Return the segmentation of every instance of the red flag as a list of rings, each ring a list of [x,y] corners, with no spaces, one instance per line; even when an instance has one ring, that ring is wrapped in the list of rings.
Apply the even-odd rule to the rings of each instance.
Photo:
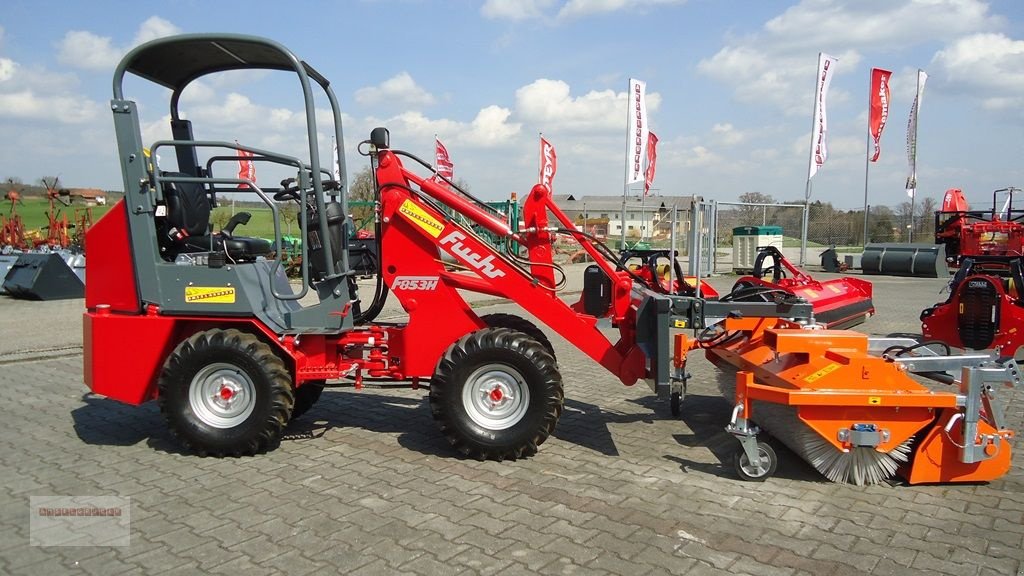
[[[256,175],[255,164],[251,159],[254,155],[250,152],[243,150],[238,150],[239,155],[238,157],[239,167],[238,178],[252,181],[255,185],[256,181]],[[250,189],[249,185],[245,183],[239,183],[237,187],[239,189]]]
[[[541,137],[540,140],[540,176],[539,174],[540,183],[548,187],[549,191],[553,190],[553,179],[557,170],[557,158],[554,147],[545,138]]]
[[[649,131],[648,133],[647,156],[647,164],[645,174],[644,196],[648,195],[652,183],[655,175],[656,155],[656,147],[658,139],[654,133]]]
[[[880,154],[880,138],[887,120],[890,97],[890,88],[889,83],[891,72],[883,69],[873,68],[871,72],[869,111],[869,132],[874,144],[874,152],[869,161],[876,162]]]
[[[454,177],[454,166],[449,157],[448,151],[447,150],[440,140],[435,137],[436,171],[438,175],[446,178],[450,181],[452,181]]]

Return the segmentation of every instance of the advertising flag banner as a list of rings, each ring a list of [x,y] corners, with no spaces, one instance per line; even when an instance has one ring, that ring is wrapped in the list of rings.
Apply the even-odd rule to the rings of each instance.
[[[814,106],[814,123],[812,135],[811,157],[808,179],[809,181],[823,165],[827,159],[827,118],[826,107],[827,95],[834,70],[838,60],[824,53],[819,53],[819,59]]]
[[[873,141],[874,149],[870,162],[876,162],[880,155],[880,138],[886,123],[889,109],[890,95],[890,82],[891,71],[875,68],[871,72],[871,78],[869,112],[869,133]]]
[[[340,173],[340,166],[338,158],[338,147],[336,139],[332,136],[332,176],[335,181],[340,182],[341,178]]]
[[[648,133],[647,113],[645,99],[645,83],[631,78],[629,82],[629,91],[627,95],[628,104],[627,109],[627,146],[626,150],[627,160],[626,185],[644,180],[643,165],[647,155]]]
[[[435,137],[436,170],[437,174],[446,178],[450,181],[452,181],[454,177],[454,166],[450,158],[447,150],[440,140]]]
[[[539,179],[540,183],[548,187],[549,190],[553,190],[553,179],[557,170],[557,158],[554,147],[541,135],[540,142],[540,149],[539,162],[540,170]]]
[[[647,164],[645,174],[644,196],[647,196],[651,187],[655,174],[656,161],[657,155],[656,148],[658,141],[658,139],[654,132],[649,132],[647,151]]]
[[[255,185],[256,181],[256,174],[255,165],[252,159],[254,155],[250,152],[243,150],[238,150],[238,157],[239,169],[237,178],[252,181]],[[246,183],[239,183],[237,189],[248,189],[251,187]]]
[[[916,195],[917,179],[916,169],[917,149],[918,117],[925,84],[928,76],[923,70],[918,70],[917,87],[917,91],[911,108],[907,132],[907,147],[908,161],[910,169],[910,174],[907,179],[906,186],[907,195],[912,198]]]

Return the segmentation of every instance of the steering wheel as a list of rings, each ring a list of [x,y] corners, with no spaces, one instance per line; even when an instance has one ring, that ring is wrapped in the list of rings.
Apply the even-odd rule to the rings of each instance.
[[[281,202],[292,200],[297,202],[300,201],[299,188],[295,178],[288,178],[281,181],[281,190],[277,192],[273,195],[273,200]]]
[[[272,198],[276,201],[287,201],[292,200],[299,202],[300,200],[299,187],[295,178],[288,178],[281,181],[281,190],[275,193]],[[337,191],[341,189],[340,183],[334,180],[323,180],[322,185],[324,191]]]

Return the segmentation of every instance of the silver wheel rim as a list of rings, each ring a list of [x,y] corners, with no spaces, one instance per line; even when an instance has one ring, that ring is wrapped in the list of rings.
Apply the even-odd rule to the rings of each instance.
[[[189,392],[190,407],[197,418],[207,425],[221,429],[231,428],[244,422],[255,409],[255,386],[247,374],[236,366],[225,363],[214,363],[205,367],[196,374],[192,380]]]
[[[477,425],[489,430],[502,430],[510,428],[522,420],[529,406],[530,399],[528,387],[525,380],[519,372],[509,366],[500,364],[487,364],[475,370],[468,378],[462,394],[463,406],[471,420]]]
[[[759,466],[753,466],[745,452],[740,456],[740,467],[744,473],[753,478],[758,478],[767,474],[769,469],[770,460],[767,451],[759,446],[758,450]]]

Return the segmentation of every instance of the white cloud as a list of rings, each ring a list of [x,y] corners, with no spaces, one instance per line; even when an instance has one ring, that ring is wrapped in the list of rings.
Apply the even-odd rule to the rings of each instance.
[[[842,75],[855,70],[865,51],[901,49],[938,38],[946,38],[1000,25],[1003,19],[988,14],[988,5],[978,0],[906,0],[887,2],[845,2],[841,0],[803,0],[780,15],[767,21],[757,33],[735,39],[712,56],[701,61],[697,66],[700,72],[734,88],[737,100],[754,103],[766,102],[789,114],[805,114],[810,107],[811,92],[807,85],[816,65],[815,53],[824,51],[840,59],[835,74]],[[842,101],[850,96],[833,88],[829,96],[830,100]]]
[[[936,54],[933,63],[939,68],[932,73],[947,89],[982,94],[981,101],[984,108],[992,110],[1019,109],[1024,102],[1024,41],[1012,39],[1002,34],[987,33],[971,35],[957,40]]]
[[[669,4],[682,4],[687,0],[570,0],[559,10],[558,17],[562,19],[577,18],[623,10],[632,10],[643,9],[651,6]]]
[[[432,119],[417,111],[407,111],[385,120],[370,118],[362,123],[368,126],[387,126],[393,134],[400,135],[404,142],[413,142],[431,140],[435,134],[446,143],[481,148],[493,148],[507,144],[521,131],[521,123],[509,122],[512,114],[510,110],[492,104],[480,110],[471,122],[461,122],[449,119]]]
[[[68,31],[59,44],[58,59],[61,63],[75,67],[94,70],[114,69],[123,52],[112,45],[111,38],[99,36],[87,31]]]
[[[572,97],[570,86],[562,80],[539,79],[518,89],[515,93],[517,118],[537,126],[541,130],[593,131],[616,130],[623,128],[625,120],[623,113],[627,105],[625,91],[618,93],[612,90],[592,91],[577,97]],[[661,94],[648,92],[645,97],[649,113],[655,111],[660,107]]]
[[[882,2],[852,2],[840,0],[804,0],[764,24],[764,36],[774,44],[800,50],[847,45],[862,47],[897,48],[945,37],[967,33],[983,28],[999,25],[1002,19],[988,15],[988,4],[980,0],[901,0]]]
[[[516,21],[543,17],[546,10],[553,4],[553,0],[487,0],[481,8],[481,15],[489,19],[503,19]]]
[[[521,130],[521,124],[508,122],[511,115],[511,110],[494,105],[483,107],[471,123],[467,131],[460,138],[468,144],[483,147],[494,147],[507,142]]]
[[[181,33],[181,29],[172,23],[164,19],[157,16],[152,16],[141,24],[139,29],[129,49],[133,47],[152,40]]]
[[[23,119],[42,119],[49,120],[56,119],[59,123],[72,124],[79,124],[91,121],[96,118],[101,107],[96,102],[71,95],[55,95],[39,94],[29,90],[21,90],[16,92],[0,93],[0,117],[5,117]]]
[[[717,123],[713,125],[711,132],[712,139],[719,144],[726,147],[733,146],[746,140],[746,135],[742,132],[738,130],[730,123]]]
[[[687,0],[569,0],[561,5],[553,18],[549,10],[557,3],[553,0],[487,0],[481,8],[481,13],[485,18],[518,21],[533,19],[547,19],[556,18],[560,20],[574,19],[624,10],[642,10],[656,5],[679,4],[685,3]]]
[[[189,117],[195,122],[215,127],[236,129],[248,126],[258,126],[263,130],[268,132],[292,130],[305,126],[305,114],[284,108],[273,108],[253,103],[248,96],[233,92],[227,95],[221,103],[214,102],[190,107]]]
[[[115,46],[111,37],[100,36],[88,31],[74,30],[67,32],[58,45],[58,61],[69,66],[93,70],[112,70],[124,54],[131,48],[141,43],[161,37],[179,33],[180,29],[171,23],[157,16],[152,16],[141,24],[132,43],[128,46]]]
[[[10,79],[14,76],[15,70],[17,65],[14,61],[7,58],[0,58],[0,82],[4,82]]]
[[[404,71],[378,85],[358,89],[355,93],[355,101],[363,105],[380,105],[384,103],[394,104],[406,107],[427,106],[434,104],[436,100],[433,95],[417,84],[408,72]]]

